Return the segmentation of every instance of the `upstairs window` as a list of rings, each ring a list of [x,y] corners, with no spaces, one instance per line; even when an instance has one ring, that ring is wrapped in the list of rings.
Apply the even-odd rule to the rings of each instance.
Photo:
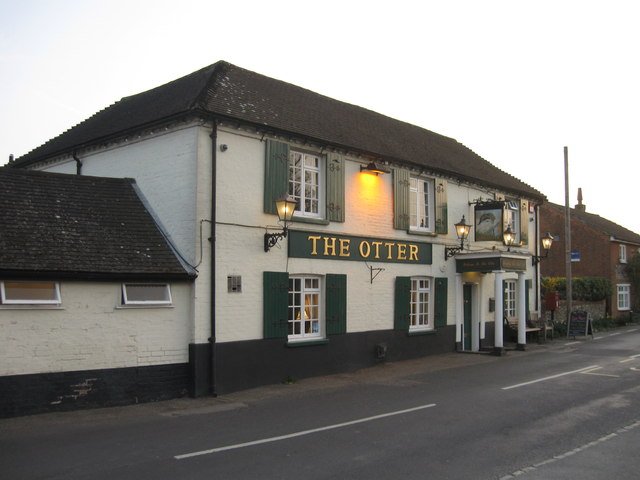
[[[620,263],[627,263],[627,250],[626,245],[619,245],[619,259]]]
[[[409,194],[409,229],[431,232],[434,231],[435,222],[434,213],[434,180],[415,177],[410,177]]]
[[[504,219],[503,226],[505,231],[507,227],[511,227],[511,229],[515,234],[516,237],[513,245],[517,245],[521,243],[521,233],[520,202],[515,200],[505,201],[504,212]]]
[[[147,306],[160,305],[171,305],[172,301],[170,289],[168,284],[136,283],[128,283],[122,285],[122,305],[143,305]]]
[[[39,281],[4,281],[0,283],[0,303],[8,305],[18,305],[22,304],[31,305],[56,305],[61,304],[59,283],[55,282]]]
[[[323,204],[322,191],[322,178],[321,171],[322,158],[318,155],[300,152],[292,150],[289,153],[289,194],[298,202],[295,214],[304,216],[317,217],[322,217],[321,206]]]

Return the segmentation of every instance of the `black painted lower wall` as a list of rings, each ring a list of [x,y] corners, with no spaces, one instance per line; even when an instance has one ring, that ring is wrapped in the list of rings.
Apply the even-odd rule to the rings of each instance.
[[[375,365],[385,361],[391,362],[416,358],[436,354],[455,351],[455,326],[448,326],[430,334],[409,336],[406,331],[376,331],[330,336],[326,344],[299,346],[288,346],[285,339],[275,339],[222,343],[216,345],[216,360],[215,365],[216,393],[223,394],[267,384],[280,383],[289,379],[299,379],[323,375],[346,372]],[[378,358],[379,346],[384,346],[386,353],[384,358]]]
[[[215,367],[212,372],[210,344],[189,344],[189,363],[154,366],[20,375],[0,377],[0,418],[41,413],[100,407],[117,406],[178,398],[188,395],[197,397],[214,394],[223,394],[268,384],[280,383],[289,379],[300,379],[323,375],[347,372],[381,363],[398,361],[455,351],[455,326],[449,326],[424,335],[408,335],[406,331],[376,331],[330,336],[327,342],[314,345],[288,345],[285,339],[266,339],[236,342],[220,343],[215,346]],[[215,391],[211,388],[214,381]]]
[[[123,405],[164,400],[188,395],[190,388],[190,371],[189,364],[171,364],[167,365],[65,372],[19,375],[0,377],[0,418],[48,412]]]

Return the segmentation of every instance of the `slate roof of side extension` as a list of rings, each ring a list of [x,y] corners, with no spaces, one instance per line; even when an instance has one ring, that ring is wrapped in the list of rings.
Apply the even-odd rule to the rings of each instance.
[[[539,191],[493,165],[456,140],[348,103],[335,100],[294,85],[237,67],[223,60],[186,76],[148,91],[124,98],[13,162],[12,167],[21,167],[62,154],[70,154],[76,149],[114,139],[137,129],[150,127],[191,114],[241,121],[269,131],[299,136],[316,142],[378,157],[391,161],[425,167],[439,173],[524,195],[542,201],[545,197]]]
[[[70,175],[0,168],[0,275],[4,278],[33,277],[88,279],[188,280],[192,277],[179,261],[136,192],[133,180]]]
[[[584,224],[608,236],[613,237],[617,240],[631,243],[640,244],[640,235],[617,224],[598,215],[577,209],[571,208],[570,213],[571,218],[579,220]],[[557,210],[563,217],[565,212],[565,207],[554,203],[549,202],[546,205]]]

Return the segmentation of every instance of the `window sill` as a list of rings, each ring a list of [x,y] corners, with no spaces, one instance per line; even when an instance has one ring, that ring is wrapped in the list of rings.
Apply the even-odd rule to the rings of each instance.
[[[434,329],[431,329],[427,330],[409,330],[408,332],[408,336],[415,336],[432,335],[437,333],[438,332]]]
[[[329,339],[316,339],[312,340],[289,341],[286,344],[287,347],[292,348],[311,346],[320,345],[324,345],[329,343]]]
[[[309,217],[299,216],[295,216],[292,218],[292,222],[296,222],[312,224],[325,225],[329,225],[330,221],[326,219]]]
[[[146,309],[170,309],[174,308],[174,305],[156,305],[151,304],[147,305],[118,305],[114,308],[117,310],[125,310]]]
[[[0,310],[64,310],[64,307],[60,305],[53,305],[31,304],[0,304]]]
[[[409,228],[407,231],[408,234],[413,235],[424,236],[431,237],[435,237],[438,235],[434,232],[414,229]]]

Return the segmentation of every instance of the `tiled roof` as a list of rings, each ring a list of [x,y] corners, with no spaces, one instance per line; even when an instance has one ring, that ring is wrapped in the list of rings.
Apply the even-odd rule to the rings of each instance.
[[[136,129],[157,124],[189,114],[207,115],[243,121],[268,130],[300,136],[322,143],[380,157],[386,160],[426,167],[437,172],[522,194],[542,201],[544,195],[522,181],[499,169],[460,143],[453,139],[354,105],[332,99],[302,88],[237,67],[221,60],[212,65],[164,85],[137,95],[126,97],[15,161],[11,166],[20,167],[64,153],[71,153],[74,149],[114,138]]]
[[[0,276],[25,276],[98,279],[120,278],[125,279],[145,279],[186,280],[192,277],[179,261],[136,192],[133,180],[70,175],[0,168]]]
[[[570,213],[571,218],[579,220],[584,224],[604,234],[614,238],[620,241],[638,244],[640,244],[640,235],[598,215],[577,209],[571,208]],[[560,205],[548,202],[546,205],[557,210],[564,217],[565,207]]]

